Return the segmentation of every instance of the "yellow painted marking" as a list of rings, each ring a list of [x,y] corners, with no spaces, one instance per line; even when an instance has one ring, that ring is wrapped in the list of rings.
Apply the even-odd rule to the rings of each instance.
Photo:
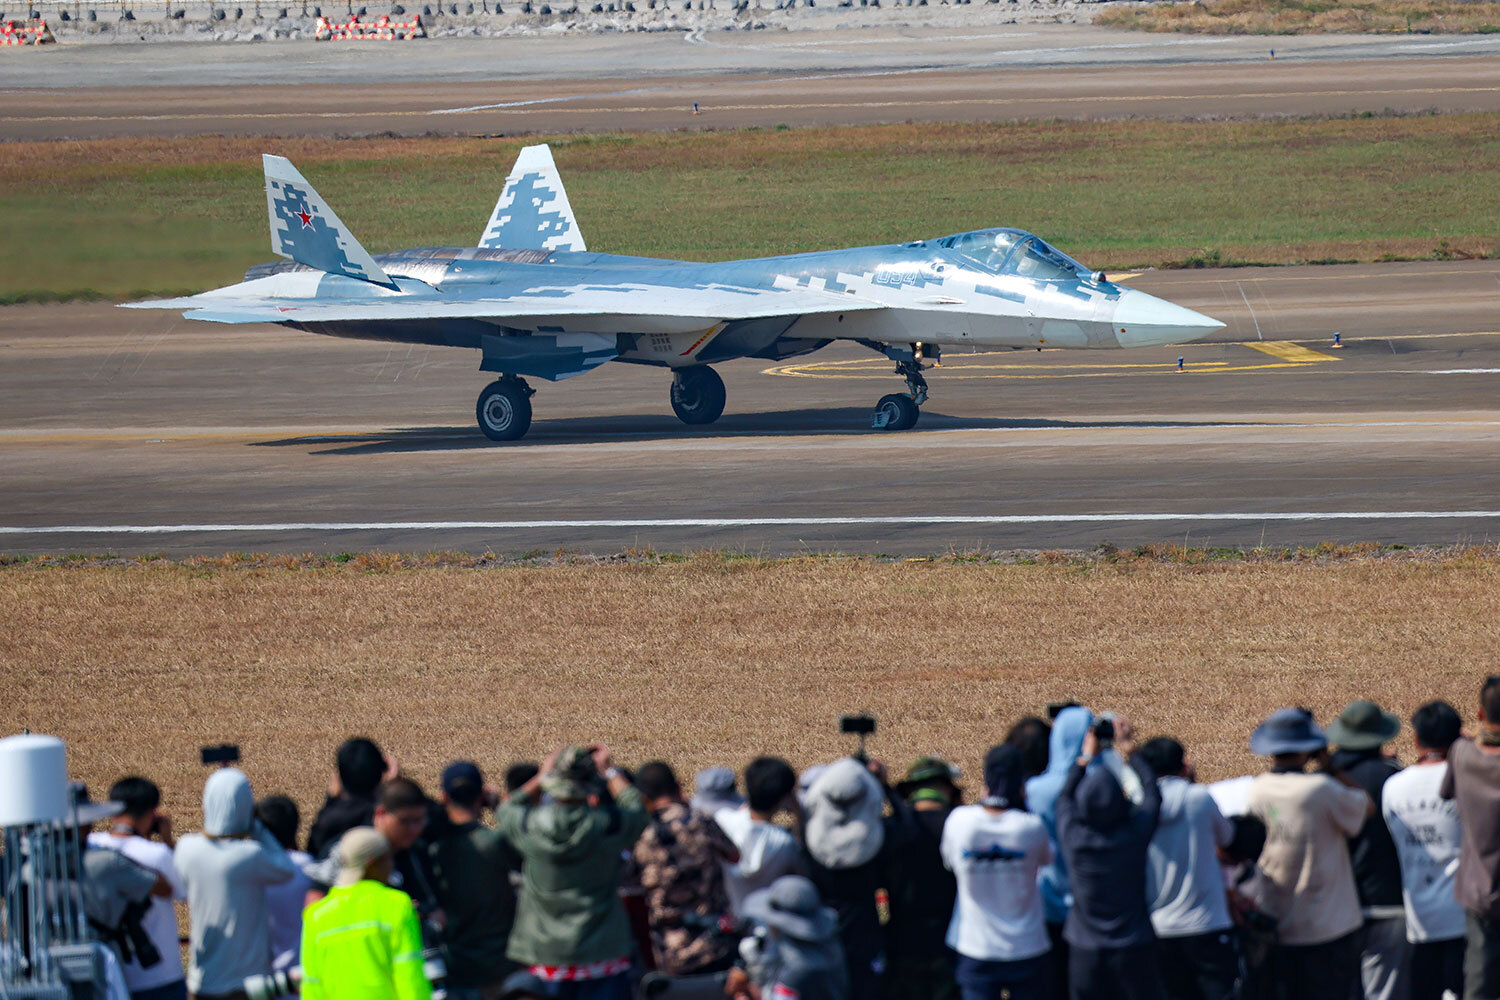
[[[1118,274],[1113,274],[1106,271],[1107,278],[1112,282],[1127,281],[1140,276],[1143,272],[1129,272]]]
[[[1010,352],[984,352],[951,361],[944,366],[944,379],[985,379],[992,378],[1053,379],[1150,375],[1176,371],[1176,362],[1128,363],[1071,363],[1067,364],[970,362],[969,358],[1004,356]],[[1242,344],[1198,345],[1219,347],[1248,346],[1276,358],[1272,363],[1236,364],[1220,360],[1193,362],[1184,370],[1188,373],[1208,374],[1300,368],[1341,358],[1287,342],[1247,342]],[[878,359],[856,359],[777,366],[763,370],[763,374],[822,379],[855,378],[888,378],[886,363]]]
[[[1338,357],[1308,348],[1289,341],[1272,341],[1270,342],[1247,342],[1243,345],[1285,361],[1297,363],[1313,363],[1325,361],[1338,361]]]

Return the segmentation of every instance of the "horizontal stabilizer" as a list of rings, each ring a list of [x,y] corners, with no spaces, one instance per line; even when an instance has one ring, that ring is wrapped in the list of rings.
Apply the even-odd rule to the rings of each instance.
[[[272,248],[278,255],[314,268],[391,287],[397,287],[288,159],[266,153],[263,157]]]
[[[549,147],[543,144],[522,148],[478,245],[485,248],[557,250],[584,252],[585,246]]]

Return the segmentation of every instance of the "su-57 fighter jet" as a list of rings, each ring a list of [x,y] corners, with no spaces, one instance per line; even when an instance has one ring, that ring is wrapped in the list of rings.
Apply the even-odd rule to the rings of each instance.
[[[725,408],[725,387],[711,364],[743,357],[780,361],[847,339],[887,356],[908,390],[882,397],[874,412],[873,427],[901,431],[916,424],[929,387],[922,373],[948,348],[1131,348],[1189,342],[1223,327],[1222,322],[1109,281],[1024,230],[997,228],[899,244],[717,263],[713,264],[588,253],[547,145],[523,149],[476,247],[433,247],[370,255],[288,159],[266,154],[264,164],[272,247],[285,261],[252,267],[241,283],[184,298],[131,303],[132,308],[183,309],[185,318],[224,323],[273,323],[324,335],[479,350],[481,371],[499,374],[477,397],[480,430],[496,442],[521,438],[531,425],[533,390],[524,379],[562,380],[614,361],[657,366],[671,370],[670,405],[684,424],[712,424]]]

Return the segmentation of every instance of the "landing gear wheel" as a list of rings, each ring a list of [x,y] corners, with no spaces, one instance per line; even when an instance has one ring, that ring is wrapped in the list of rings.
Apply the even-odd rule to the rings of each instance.
[[[891,431],[910,430],[917,422],[921,412],[918,405],[910,396],[902,394],[888,394],[880,400],[875,410],[873,428]]]
[[[726,403],[726,390],[721,378],[712,368],[705,366],[695,366],[676,370],[670,390],[671,405],[678,418],[685,424],[694,425],[711,424],[721,416]]]
[[[479,395],[476,407],[477,421],[482,432],[492,441],[507,441],[519,439],[527,433],[532,419],[532,406],[529,397],[535,392],[521,379],[512,378],[499,380],[488,385]]]

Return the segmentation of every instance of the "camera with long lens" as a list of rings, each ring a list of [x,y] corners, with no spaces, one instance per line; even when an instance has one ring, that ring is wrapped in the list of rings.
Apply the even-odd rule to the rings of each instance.
[[[272,1000],[277,997],[295,996],[299,994],[302,977],[302,969],[298,966],[283,970],[279,970],[266,974],[247,977],[242,984],[243,990],[249,1000]]]
[[[448,973],[443,947],[441,942],[442,928],[435,922],[430,919],[424,919],[421,924],[421,933],[423,944],[422,958],[424,975],[431,986],[431,1000],[446,1000],[448,993],[446,980]]]
[[[1093,731],[1101,751],[1113,747],[1116,736],[1115,714],[1111,713],[1104,713],[1095,720],[1093,727]]]
[[[152,902],[150,898],[140,901],[133,901],[125,907],[118,929],[120,947],[128,962],[132,960],[143,969],[153,967],[160,963],[162,956],[144,927],[143,921],[149,910]]]

